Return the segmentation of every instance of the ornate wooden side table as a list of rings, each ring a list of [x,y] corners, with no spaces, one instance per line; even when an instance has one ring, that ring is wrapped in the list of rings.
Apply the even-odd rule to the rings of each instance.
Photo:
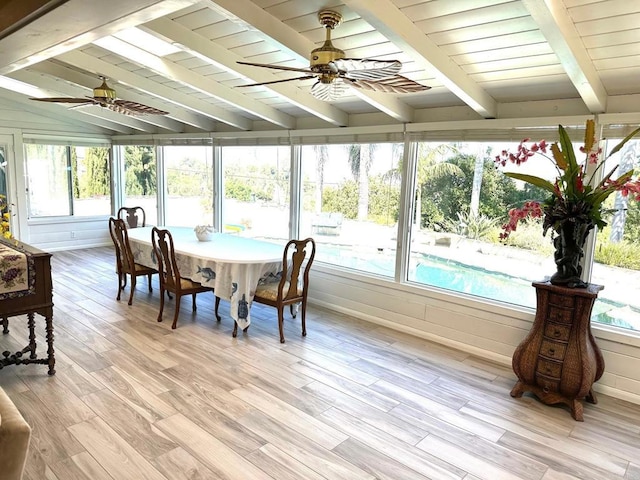
[[[521,397],[525,391],[530,391],[546,404],[564,404],[568,406],[574,419],[583,422],[583,399],[595,404],[597,400],[592,388],[593,383],[601,377],[604,371],[604,360],[591,332],[590,323],[591,312],[599,291],[604,288],[599,285],[590,284],[585,288],[570,288],[552,285],[548,282],[534,282],[532,286],[536,287],[537,307],[534,323],[530,332],[515,350],[512,360],[512,365],[518,381],[511,391],[511,397]]]
[[[27,324],[29,335],[29,341],[28,345],[14,353],[7,351],[2,352],[0,359],[0,369],[7,365],[36,363],[48,365],[48,375],[55,374],[54,336],[53,329],[53,311],[51,265],[51,254],[20,242],[16,245],[9,244],[0,240],[0,244],[10,248],[16,248],[33,258],[34,280],[33,287],[23,295],[0,299],[0,319],[2,320],[3,334],[9,334],[8,319],[13,316],[27,315]],[[37,353],[37,344],[35,328],[35,313],[44,316],[47,348],[45,356],[39,357]]]

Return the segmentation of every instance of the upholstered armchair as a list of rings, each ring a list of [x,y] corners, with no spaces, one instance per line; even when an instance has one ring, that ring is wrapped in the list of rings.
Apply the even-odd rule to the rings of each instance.
[[[27,456],[31,433],[31,429],[18,410],[6,393],[0,387],[0,479],[5,480],[21,480]]]

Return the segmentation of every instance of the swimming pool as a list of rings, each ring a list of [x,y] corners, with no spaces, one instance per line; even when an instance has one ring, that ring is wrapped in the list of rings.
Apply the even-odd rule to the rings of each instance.
[[[457,261],[427,254],[412,255],[408,276],[409,281],[475,296],[535,309],[536,305],[535,289],[531,285],[533,279],[522,278],[465,264]],[[318,260],[392,278],[394,277],[395,251],[389,250],[382,252],[367,254],[336,246],[322,245],[318,247],[319,253]],[[595,303],[592,314],[592,321],[609,325],[640,331],[640,310],[637,306],[627,305],[600,297]]]

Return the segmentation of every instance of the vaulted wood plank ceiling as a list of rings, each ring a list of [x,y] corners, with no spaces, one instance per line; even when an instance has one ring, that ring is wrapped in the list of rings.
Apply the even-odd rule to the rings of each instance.
[[[313,128],[451,120],[623,112],[640,112],[640,34],[637,27],[640,16],[640,3],[621,0],[159,0],[71,0],[51,2],[32,0],[25,2],[5,1],[4,12],[12,23],[0,25],[0,103],[18,105],[30,113],[84,123],[105,134],[178,133]],[[350,88],[337,100],[323,101],[309,93],[315,78],[240,89],[244,85],[298,77],[305,74],[241,65],[238,60],[304,69],[309,66],[309,53],[324,42],[325,30],[318,20],[317,11],[328,8],[341,13],[343,22],[332,32],[333,43],[350,57],[402,61],[401,75],[433,88],[417,93],[393,94]],[[70,108],[70,104],[35,103],[29,97],[90,97],[101,76],[108,77],[119,98],[170,112],[165,116],[127,116],[96,106]]]

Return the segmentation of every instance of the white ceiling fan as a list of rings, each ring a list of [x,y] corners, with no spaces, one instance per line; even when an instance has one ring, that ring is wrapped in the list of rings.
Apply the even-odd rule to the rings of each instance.
[[[424,91],[432,88],[416,82],[399,74],[403,64],[397,60],[385,60],[345,58],[345,52],[332,45],[330,32],[340,24],[342,17],[340,13],[330,10],[321,10],[318,14],[319,22],[326,28],[326,40],[322,46],[313,50],[310,57],[310,65],[308,69],[239,61],[238,64],[303,73],[306,75],[286,79],[242,85],[241,87],[248,87],[281,83],[290,81],[317,78],[317,82],[311,87],[311,92],[317,99],[329,101],[341,97],[350,87],[389,93],[408,93]]]

